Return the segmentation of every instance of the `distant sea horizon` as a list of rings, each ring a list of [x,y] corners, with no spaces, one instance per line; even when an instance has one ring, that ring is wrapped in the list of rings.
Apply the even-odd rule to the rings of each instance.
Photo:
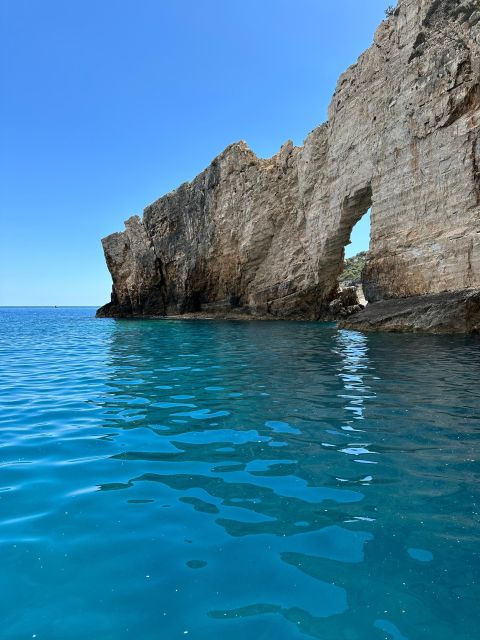
[[[49,304],[39,305],[0,305],[0,308],[37,308],[41,309],[46,308],[96,308],[100,307],[102,303],[93,305],[89,304],[81,305],[62,305],[64,304],[56,305]]]

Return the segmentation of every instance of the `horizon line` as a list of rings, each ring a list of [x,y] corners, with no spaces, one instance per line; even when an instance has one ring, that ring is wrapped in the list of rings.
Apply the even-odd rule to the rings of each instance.
[[[31,305],[26,304],[22,305],[0,305],[0,309],[5,308],[97,308],[103,305],[92,305],[88,304],[80,305],[46,305],[48,304],[40,305]]]

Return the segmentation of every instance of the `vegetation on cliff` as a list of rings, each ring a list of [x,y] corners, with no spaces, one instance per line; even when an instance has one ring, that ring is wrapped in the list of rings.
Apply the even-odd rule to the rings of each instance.
[[[344,286],[355,286],[361,283],[361,275],[366,262],[367,252],[363,251],[352,257],[344,261],[344,269],[340,277],[340,283]]]

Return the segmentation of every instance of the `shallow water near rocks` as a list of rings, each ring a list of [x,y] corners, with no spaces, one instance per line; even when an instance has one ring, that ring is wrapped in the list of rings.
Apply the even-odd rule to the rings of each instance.
[[[478,338],[367,334],[337,329],[334,325],[301,323],[95,320],[93,309],[9,309],[0,309],[0,526],[2,639],[210,639],[416,640],[422,638],[476,640],[480,635],[479,541],[480,342]]]

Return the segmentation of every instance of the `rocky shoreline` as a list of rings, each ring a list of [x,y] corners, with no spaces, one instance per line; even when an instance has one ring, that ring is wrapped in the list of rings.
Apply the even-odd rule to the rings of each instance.
[[[368,305],[365,309],[340,322],[339,327],[365,331],[414,332],[441,334],[461,334],[480,333],[480,289],[471,289],[457,292],[446,292],[438,294],[386,300]]]
[[[446,292],[439,294],[387,300],[371,304],[362,308],[342,307],[340,313],[337,307],[316,320],[323,322],[338,323],[339,328],[363,331],[380,331],[401,333],[460,334],[480,334],[480,289],[470,289],[458,292]],[[286,318],[267,314],[263,315],[225,309],[223,312],[213,312],[203,311],[173,315],[115,314],[113,317],[124,319],[167,320],[180,320],[184,321],[195,320],[214,321],[218,320],[239,321],[282,321]],[[304,316],[289,317],[288,321],[305,321]],[[97,314],[97,317],[112,317],[108,314]]]

